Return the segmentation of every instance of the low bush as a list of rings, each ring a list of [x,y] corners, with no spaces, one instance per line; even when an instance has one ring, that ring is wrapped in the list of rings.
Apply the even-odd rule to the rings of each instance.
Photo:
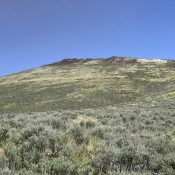
[[[84,134],[83,129],[81,127],[75,126],[75,127],[71,129],[71,132],[75,141],[77,145],[80,145],[84,143],[87,144],[89,141],[88,137],[85,137]]]
[[[0,128],[0,143],[4,141],[8,138],[9,134],[8,136],[8,129],[6,128]]]
[[[39,163],[38,168],[38,172],[42,173],[43,174],[47,173],[51,175],[76,175],[77,173],[77,168],[71,161],[67,160],[63,159],[65,158],[59,157],[61,158],[50,159],[46,159],[46,158],[41,160]]]

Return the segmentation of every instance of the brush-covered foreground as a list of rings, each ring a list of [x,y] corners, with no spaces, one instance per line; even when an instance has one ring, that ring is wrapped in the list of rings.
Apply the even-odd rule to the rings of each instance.
[[[133,60],[115,57],[104,60],[68,60],[39,68],[0,78],[0,174],[5,175],[112,175],[175,175],[175,68],[173,61]]]

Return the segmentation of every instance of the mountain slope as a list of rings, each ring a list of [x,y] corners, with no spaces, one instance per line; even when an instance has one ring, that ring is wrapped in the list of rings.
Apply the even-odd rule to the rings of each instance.
[[[172,60],[151,60],[117,57],[112,57],[107,59],[68,59],[55,63],[0,78],[0,175],[56,175],[60,174],[65,175],[175,175],[175,169],[175,71],[175,62]]]
[[[3,111],[21,112],[26,111],[42,111],[64,109],[81,109],[111,106],[127,103],[140,103],[154,101],[170,101],[175,99],[175,68],[172,66],[174,62],[172,60],[172,64],[168,64],[166,60],[149,60],[118,57],[112,57],[107,59],[69,59],[59,62],[22,72],[0,78],[0,110]]]

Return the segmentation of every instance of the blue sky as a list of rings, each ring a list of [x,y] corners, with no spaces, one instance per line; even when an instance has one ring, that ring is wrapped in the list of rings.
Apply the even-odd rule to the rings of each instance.
[[[119,56],[141,57],[150,58],[175,58],[175,0],[0,0],[0,75],[5,75],[30,68],[57,61],[64,58],[75,57],[81,58],[92,57],[109,57],[114,55]]]

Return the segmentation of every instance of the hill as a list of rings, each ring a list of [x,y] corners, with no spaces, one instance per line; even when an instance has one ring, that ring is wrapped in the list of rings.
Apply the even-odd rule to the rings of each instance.
[[[5,175],[118,175],[175,175],[175,169],[175,71],[175,61],[171,60],[160,60],[119,57],[110,57],[112,58],[80,59],[67,59],[37,68],[2,77],[0,79],[0,174]]]
[[[42,111],[64,109],[83,109],[110,106],[126,103],[137,103],[167,100],[173,100],[175,96],[175,88],[174,84],[175,80],[175,74],[174,67],[169,64],[164,60],[152,60],[136,59],[120,57],[112,57],[108,59],[67,59],[57,63],[52,64],[11,75],[0,78],[0,110],[3,111],[21,112],[30,111]]]

